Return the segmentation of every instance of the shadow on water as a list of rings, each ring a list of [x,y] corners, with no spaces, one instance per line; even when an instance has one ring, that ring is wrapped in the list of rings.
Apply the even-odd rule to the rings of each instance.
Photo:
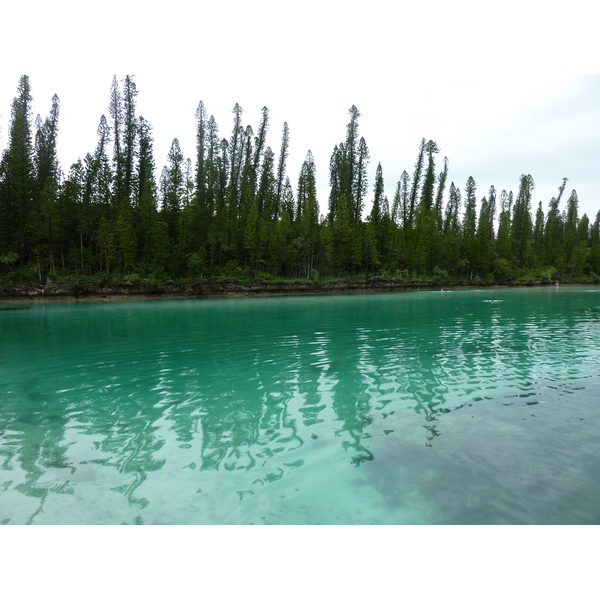
[[[384,505],[391,512],[398,512],[415,505],[422,507],[425,522],[444,524],[600,524],[600,510],[595,499],[600,492],[597,451],[598,447],[595,430],[600,422],[600,409],[585,406],[585,401],[575,393],[574,401],[577,406],[568,406],[565,396],[574,390],[564,390],[552,394],[541,392],[539,402],[481,403],[468,412],[454,411],[448,413],[433,427],[426,427],[436,439],[436,444],[420,444],[414,437],[414,428],[409,422],[388,446],[381,446],[367,476],[369,483],[379,490]],[[587,388],[589,394],[600,394],[600,386],[596,384]]]

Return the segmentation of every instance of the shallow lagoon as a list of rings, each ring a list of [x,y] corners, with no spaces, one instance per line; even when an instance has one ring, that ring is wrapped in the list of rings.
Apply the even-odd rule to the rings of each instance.
[[[600,523],[600,287],[555,287],[301,297],[61,303],[2,303],[0,313],[0,522],[7,524],[450,524]]]

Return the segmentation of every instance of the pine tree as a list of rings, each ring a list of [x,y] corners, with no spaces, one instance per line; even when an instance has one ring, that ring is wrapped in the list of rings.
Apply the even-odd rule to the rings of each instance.
[[[492,185],[489,190],[488,196],[489,214],[489,230],[490,240],[494,240],[495,236],[494,226],[494,222],[496,215],[496,191],[494,186]]]
[[[434,155],[440,151],[435,141],[429,140],[425,145],[424,150],[428,158],[428,165],[425,173],[421,195],[421,204],[426,210],[430,210],[434,205],[435,170],[435,164]]]
[[[255,141],[254,158],[254,170],[258,173],[262,161],[269,124],[269,110],[265,105],[261,111],[262,116]]]
[[[296,213],[296,199],[295,201],[293,190],[289,177],[286,176],[286,179],[282,195],[282,213],[287,212],[289,216],[290,223],[293,223],[295,221]]]
[[[600,271],[600,211],[598,211],[593,224],[590,229],[590,249],[588,259],[591,268],[597,275]]]
[[[382,264],[386,264],[390,265],[393,258],[392,251],[393,249],[392,244],[393,244],[396,227],[391,218],[390,207],[389,201],[384,194],[380,203],[380,224],[379,231],[376,232],[377,238],[379,257]]]
[[[445,190],[448,172],[448,161],[447,157],[444,157],[444,167],[438,176],[438,184],[435,202],[435,211],[437,219],[437,228],[439,233],[442,233],[444,224],[443,211],[443,197]]]
[[[449,192],[449,200],[446,207],[443,233],[446,237],[452,232],[458,234],[460,231],[460,219],[459,215],[462,201],[460,190],[456,187],[452,181]]]
[[[355,180],[352,191],[353,203],[353,224],[359,224],[362,220],[362,215],[364,208],[364,201],[368,188],[367,169],[370,158],[369,151],[365,140],[362,136],[359,142],[355,168],[353,170],[355,174]]]
[[[138,121],[136,115],[136,100],[138,93],[133,76],[127,75],[123,81],[123,94],[122,98],[123,104],[123,191],[123,195],[131,200],[134,196],[135,180],[135,165],[137,153],[138,129]],[[117,197],[117,202],[121,199]]]
[[[545,222],[542,204],[540,200],[536,213],[533,242],[534,244],[534,250],[536,257],[538,263],[543,263],[545,257],[544,248],[544,230]]]
[[[0,163],[0,255],[11,252],[18,253],[21,264],[27,263],[29,250],[26,238],[26,225],[28,217],[33,208],[33,193],[35,184],[31,128],[30,124],[32,99],[29,78],[25,75],[20,78],[16,96],[12,104],[8,147],[3,154]]]
[[[361,224],[364,231],[364,237],[362,255],[362,259],[364,267],[367,271],[374,272],[381,266],[381,254],[379,249],[380,243],[380,238],[378,241],[378,232],[373,223],[369,221],[365,225]]]
[[[412,184],[408,201],[407,220],[406,222],[410,228],[412,228],[417,202],[419,187],[422,175],[424,158],[426,149],[426,145],[425,138],[422,138],[419,149],[417,160],[415,164],[415,172],[412,179]]]
[[[590,223],[586,213],[584,213],[579,222],[577,229],[577,233],[578,243],[572,257],[572,261],[575,269],[582,272],[588,265],[588,259],[591,255],[590,244]]]
[[[54,276],[56,267],[56,260],[62,249],[62,217],[58,200],[59,194],[59,185],[57,179],[49,176],[36,202],[36,210],[31,212],[26,227],[31,244],[32,253],[36,261],[41,282],[42,278],[42,264],[44,273],[48,270]]]
[[[244,240],[245,249],[249,257],[250,263],[254,268],[258,268],[259,263],[261,256],[260,239],[259,232],[260,222],[258,208],[257,204],[254,202],[250,205],[248,217],[245,225]]]
[[[496,245],[498,254],[501,259],[509,262],[512,258],[512,254],[510,246],[511,242],[512,214],[513,194],[511,190],[510,194],[503,190],[500,196],[500,210],[498,232],[497,241]]]
[[[295,231],[290,216],[289,212],[282,207],[280,219],[274,225],[275,231],[273,237],[274,241],[272,250],[277,260],[278,265],[276,267],[281,274],[293,274],[297,266],[297,257],[296,246],[294,242]]]
[[[228,164],[223,163],[223,169],[229,171],[229,181],[227,187],[224,201],[225,207],[225,219],[221,227],[225,227],[226,243],[227,250],[231,250],[235,244],[235,227],[239,209],[239,186],[240,178],[244,156],[244,129],[242,125],[242,109],[237,102],[232,111],[234,115],[234,123],[230,140],[228,145],[222,147],[223,155],[228,157]]]
[[[600,242],[600,211],[597,212],[594,222],[590,228],[590,245],[593,246]]]
[[[246,128],[244,145],[245,151],[245,157],[242,172],[240,188],[239,229],[243,232],[246,228],[246,223],[248,219],[253,205],[256,204],[257,184],[257,179],[258,171],[255,167],[253,155],[253,147],[252,143],[253,133],[252,127],[249,124]]]
[[[118,258],[120,265],[125,272],[129,273],[130,269],[135,265],[137,252],[137,240],[133,220],[133,213],[130,201],[125,195],[121,200],[114,235],[114,241]]]
[[[139,152],[137,170],[137,183],[138,187],[137,200],[138,214],[136,222],[136,236],[138,241],[139,249],[142,258],[146,264],[165,262],[168,246],[164,241],[164,237],[169,238],[165,231],[166,223],[160,219],[158,211],[157,190],[155,175],[155,163],[153,149],[153,140],[151,126],[141,115],[138,120],[139,142]]]
[[[414,228],[412,228],[408,237],[409,241],[409,251],[413,258],[412,266],[427,269],[432,268],[439,245],[438,234],[438,225],[440,218],[436,211],[434,204],[435,167],[434,154],[439,152],[437,144],[431,140],[422,147],[428,158],[428,166],[423,178],[423,184],[419,203],[415,210],[414,219]],[[413,188],[416,192],[416,187],[413,181]]]
[[[297,210],[296,219],[299,220],[310,210],[310,221],[315,224],[318,222],[318,204],[316,204],[316,168],[312,152],[309,150],[301,168],[298,181],[297,196]]]
[[[229,145],[229,157],[230,175],[229,192],[231,195],[231,205],[235,206],[237,202],[238,184],[241,171],[241,166],[243,155],[243,151],[242,142],[244,131],[242,124],[242,116],[243,110],[237,102],[232,111],[234,115],[234,124],[231,139]]]
[[[571,261],[571,256],[573,251],[577,244],[577,228],[579,223],[578,210],[578,197],[576,191],[573,190],[567,202],[567,213],[564,228],[565,254],[567,261]]]
[[[49,117],[42,122],[39,114],[36,120],[37,129],[35,139],[34,159],[35,169],[35,185],[33,206],[28,218],[27,228],[29,232],[28,236],[32,242],[32,249],[40,266],[40,259],[46,260],[51,272],[55,274],[55,257],[61,243],[61,217],[58,203],[59,181],[59,168],[57,156],[57,143],[59,108],[59,100],[56,94],[52,97],[52,105]]]
[[[73,257],[79,253],[80,263],[82,272],[85,268],[96,269],[102,269],[102,256],[98,243],[99,217],[94,210],[94,206],[90,205],[88,183],[89,167],[92,162],[88,159],[85,166],[80,159],[72,164],[64,183],[60,186],[59,197],[61,220],[61,233],[63,244],[61,260],[63,268],[65,267],[64,252],[70,252]],[[89,225],[89,230],[84,230],[85,225]],[[89,222],[85,223],[84,218],[89,218]],[[84,234],[90,236],[84,239]]]
[[[349,110],[350,120],[347,126],[347,132],[344,147],[345,153],[341,175],[341,193],[346,195],[347,199],[352,202],[351,197],[355,183],[358,175],[356,170],[359,141],[358,132],[358,120],[361,114],[354,104]],[[353,213],[356,214],[356,209]]]
[[[115,206],[119,206],[120,201],[124,195],[126,187],[125,181],[123,145],[122,135],[123,123],[123,111],[122,98],[118,83],[116,76],[114,75],[110,94],[109,113],[112,118],[113,148],[114,184],[114,202]]]
[[[577,238],[579,243],[583,243],[587,246],[590,241],[590,221],[585,212],[579,221],[577,229]]]
[[[287,122],[284,122],[282,135],[282,139],[277,169],[277,195],[278,203],[281,205],[283,201],[284,187],[284,182],[286,170],[286,163],[289,152],[289,130]]]
[[[139,142],[139,150],[137,168],[137,185],[136,204],[141,207],[142,198],[150,188],[155,187],[155,163],[153,151],[153,139],[151,126],[141,115],[138,120]]]
[[[511,235],[514,255],[518,264],[523,267],[530,261],[529,244],[532,239],[531,196],[532,191],[534,187],[534,182],[531,175],[521,175],[519,192],[513,208],[512,230]]]
[[[416,210],[415,217],[415,225],[411,241],[409,261],[410,266],[419,270],[428,270],[432,268],[437,258],[434,251],[436,247],[435,240],[437,228],[437,221],[435,213],[432,208],[427,208],[425,203],[420,203]]]
[[[181,203],[182,205],[179,215],[179,222],[178,227],[179,231],[178,244],[178,249],[182,258],[193,252],[197,248],[198,244],[196,233],[196,219],[195,208],[192,204],[194,193],[194,171],[191,159],[188,158],[183,161],[183,179]]]
[[[412,228],[412,215],[410,203],[410,198],[411,194],[410,192],[411,180],[409,174],[405,171],[402,172],[398,185],[400,206],[401,208],[401,223],[404,228]]]
[[[301,168],[298,182],[297,201],[298,205],[297,218],[299,237],[298,242],[302,263],[305,267],[305,276],[309,277],[314,269],[315,258],[319,237],[318,227],[319,219],[319,207],[317,199],[316,178],[316,168],[312,152],[309,150]]]
[[[230,170],[229,157],[229,142],[225,139],[221,139],[220,144],[219,153],[216,159],[216,172],[217,178],[215,190],[216,194],[215,201],[215,211],[213,227],[210,233],[211,253],[211,267],[215,258],[220,263],[224,252],[228,250],[230,246],[230,233],[228,207],[229,189]]]
[[[277,203],[276,182],[274,174],[274,154],[270,147],[267,147],[265,151],[261,171],[261,177],[257,194],[257,199],[259,214],[263,215],[265,220],[269,221],[277,219],[279,210]]]
[[[208,120],[207,133],[206,178],[206,197],[200,196],[199,199],[201,212],[207,219],[212,219],[215,213],[217,198],[219,197],[220,183],[220,165],[221,161],[220,157],[221,145],[218,133],[218,127],[212,114]]]
[[[344,159],[343,144],[341,144],[341,149],[339,145],[335,145],[330,159],[329,168],[329,182],[330,186],[328,220],[333,223],[337,209],[339,198],[342,192],[342,181],[341,181]]]
[[[378,163],[376,171],[374,189],[374,196],[372,209],[370,215],[370,220],[374,225],[377,230],[380,227],[381,217],[381,203],[383,199],[384,191],[384,183],[381,163]]]
[[[330,181],[329,216],[330,223],[334,220],[340,197],[344,194],[347,204],[349,202],[351,226],[355,225],[361,221],[364,204],[364,198],[368,189],[367,170],[369,159],[369,151],[364,138],[358,138],[358,120],[360,113],[354,104],[349,110],[350,118],[347,128],[345,141],[335,146],[330,160]]]
[[[98,235],[98,245],[103,257],[107,275],[109,274],[118,256],[116,237],[113,226],[103,216],[99,224]]]
[[[576,227],[574,245],[569,256],[568,256],[571,268],[574,274],[582,273],[586,267],[590,250],[588,246],[589,240],[589,219],[585,213],[581,218],[576,219],[577,224]],[[570,200],[569,205],[573,202],[578,207],[577,193],[573,189]],[[567,225],[569,225],[569,213],[568,211]]]
[[[35,165],[37,194],[41,193],[49,177],[56,179],[58,175],[59,168],[57,154],[57,142],[60,105],[58,96],[55,94],[52,99],[52,105],[49,117],[46,118],[43,123],[39,119],[39,125],[36,133],[35,144]]]
[[[79,247],[81,262],[81,269],[84,270],[86,263],[90,264],[93,256],[98,255],[101,261],[104,256],[98,245],[98,232],[100,223],[103,218],[106,224],[115,223],[117,210],[114,205],[112,193],[113,174],[107,152],[111,137],[110,128],[104,115],[102,115],[97,131],[98,141],[93,155],[86,155],[81,175],[78,175],[78,169],[70,169],[70,184],[74,190],[67,196],[72,199],[78,196],[73,191],[81,185],[81,202],[76,204],[78,219],[77,233],[79,240]],[[76,183],[78,177],[81,181]]]
[[[441,266],[452,270],[456,269],[460,261],[460,241],[462,236],[461,229],[460,212],[462,200],[460,191],[452,181],[449,190],[449,199],[446,206],[443,233],[444,242],[441,254]]]
[[[389,266],[390,271],[398,266],[398,256],[402,235],[400,228],[402,221],[401,181],[398,181],[392,203],[390,214],[390,228],[391,236],[388,256]]]
[[[168,166],[163,171],[161,178],[161,189],[163,205],[163,209],[169,232],[169,236],[173,244],[177,245],[179,238],[179,219],[182,206],[182,199],[184,195],[185,174],[184,176],[185,160],[178,139],[174,138],[167,158]]]
[[[379,258],[383,256],[389,228],[389,207],[384,194],[384,181],[381,163],[378,163],[375,178],[373,204],[369,220],[372,225],[372,229]],[[369,231],[369,237],[372,231]]]
[[[564,232],[562,216],[560,210],[560,201],[563,195],[568,179],[564,178],[560,187],[558,197],[553,197],[549,204],[549,208],[546,220],[544,247],[547,265],[559,266],[559,258],[564,261],[563,250]]]
[[[476,184],[472,176],[469,176],[465,189],[465,209],[462,228],[463,246],[464,257],[468,265],[473,269],[476,263],[477,255],[476,241],[475,238],[477,222],[476,207]],[[471,278],[473,273],[471,270]]]
[[[202,209],[206,205],[206,201],[208,193],[207,186],[208,172],[207,158],[208,151],[207,147],[208,127],[208,122],[206,110],[203,102],[200,101],[196,110],[196,169],[195,186],[198,206]]]
[[[110,165],[110,161],[107,152],[108,147],[111,140],[110,128],[104,115],[102,115],[100,121],[97,131],[98,141],[92,160],[90,164],[88,184],[90,186],[89,197],[91,203],[99,204],[102,208],[101,213],[109,220],[112,216],[111,208],[115,208],[116,213],[116,207],[112,193],[114,175]]]
[[[479,217],[477,224],[477,246],[475,254],[475,259],[476,265],[483,273],[491,272],[492,268],[492,237],[490,229],[490,204],[487,198],[483,197],[481,201]]]
[[[333,239],[333,263],[337,270],[339,275],[346,271],[351,270],[354,262],[354,247],[357,243],[357,237],[353,235],[351,220],[353,208],[351,203],[345,194],[341,194],[338,203],[332,227]]]

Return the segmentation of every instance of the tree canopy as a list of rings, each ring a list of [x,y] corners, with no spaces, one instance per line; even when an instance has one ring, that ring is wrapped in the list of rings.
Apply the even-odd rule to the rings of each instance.
[[[136,275],[169,278],[246,277],[343,277],[360,276],[448,278],[502,282],[530,276],[554,278],[597,277],[600,270],[600,212],[591,218],[579,214],[577,191],[566,192],[567,178],[559,178],[557,197],[533,205],[534,178],[528,173],[515,177],[516,192],[491,188],[481,199],[473,176],[465,182],[452,181],[449,158],[436,159],[441,150],[436,140],[420,140],[414,165],[401,172],[392,201],[385,196],[383,171],[379,162],[373,183],[368,181],[369,147],[359,132],[361,112],[353,104],[343,139],[333,148],[329,163],[328,214],[321,215],[316,182],[317,164],[308,149],[295,189],[287,174],[289,151],[294,136],[285,122],[275,145],[269,146],[270,109],[263,107],[254,127],[243,122],[243,109],[236,102],[229,136],[222,137],[215,119],[200,100],[196,112],[196,147],[194,157],[185,157],[176,138],[158,173],[151,125],[137,111],[137,89],[133,75],[118,81],[115,76],[107,95],[107,115],[100,115],[96,147],[63,172],[57,157],[60,105],[57,94],[50,99],[49,115],[33,118],[31,85],[28,76],[21,76],[12,105],[7,144],[0,157],[0,276],[44,279],[47,275]]]

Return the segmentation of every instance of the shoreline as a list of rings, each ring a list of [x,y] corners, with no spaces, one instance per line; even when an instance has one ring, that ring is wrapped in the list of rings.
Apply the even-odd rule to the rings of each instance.
[[[20,285],[0,288],[0,302],[48,300],[81,301],[137,300],[166,298],[173,299],[279,296],[401,292],[504,287],[549,287],[557,285],[593,285],[595,282],[569,281],[542,281],[530,282],[480,283],[460,282],[439,284],[431,281],[395,281],[375,277],[362,281],[339,280],[325,283],[317,283],[293,281],[263,282],[242,283],[238,281],[221,279],[208,282],[192,282],[181,284],[150,285],[117,283],[104,286],[71,284],[57,284],[49,281],[44,285]]]

